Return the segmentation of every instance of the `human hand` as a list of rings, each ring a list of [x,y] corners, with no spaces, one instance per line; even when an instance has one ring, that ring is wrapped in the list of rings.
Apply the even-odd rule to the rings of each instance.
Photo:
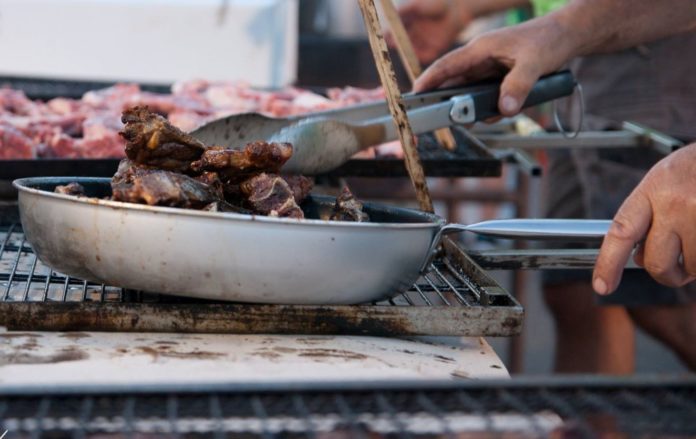
[[[540,76],[555,71],[572,57],[573,41],[551,17],[545,17],[527,22],[520,25],[489,32],[478,37],[465,46],[451,52],[438,60],[420,76],[414,85],[414,91],[420,92],[439,87],[454,86],[505,75],[503,80],[498,104],[501,115],[512,116],[519,112],[531,89]]]
[[[617,288],[621,279],[623,269],[635,245],[639,244],[634,257],[636,263],[644,268],[660,283],[674,287],[679,287],[696,280],[696,142],[670,155],[656,164],[621,206],[602,245],[596,264],[593,277],[593,287],[598,294],[609,294]]]
[[[429,64],[449,49],[455,42],[459,34],[469,23],[473,18],[465,9],[465,2],[461,0],[456,1],[438,0],[409,0],[399,7],[399,12],[405,28],[410,38],[419,61],[424,64]],[[388,31],[386,35],[388,44],[393,45],[393,38]]]

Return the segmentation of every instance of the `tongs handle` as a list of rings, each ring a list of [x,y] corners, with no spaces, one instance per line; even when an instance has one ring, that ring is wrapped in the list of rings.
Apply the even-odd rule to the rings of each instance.
[[[536,82],[527,98],[523,104],[522,108],[526,108],[567,96],[572,94],[577,83],[574,77],[570,71],[566,70],[557,73],[553,73],[542,77]],[[475,121],[482,121],[501,115],[498,107],[498,103],[500,95],[500,82],[484,85],[477,89],[472,90],[468,93],[473,100],[475,111]]]
[[[407,112],[414,134],[421,134],[453,125],[465,125],[480,121],[484,121],[492,117],[500,115],[497,104],[500,91],[500,82],[483,84],[460,89],[452,89],[447,91],[459,93],[441,102],[432,103],[432,96],[421,96],[430,103],[423,105],[415,105]],[[523,107],[527,107],[571,94],[576,84],[572,74],[568,71],[546,75],[537,81]],[[377,118],[366,120],[359,124],[364,128],[376,132],[382,132],[384,137],[377,139],[381,141],[396,140],[396,128],[390,116],[384,115]],[[371,137],[362,146],[371,146],[375,138]],[[449,94],[439,94],[440,97],[445,97]]]

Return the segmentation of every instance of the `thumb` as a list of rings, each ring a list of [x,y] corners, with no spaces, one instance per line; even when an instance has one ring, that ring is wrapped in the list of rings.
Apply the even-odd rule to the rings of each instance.
[[[518,113],[534,85],[540,76],[539,72],[532,67],[519,64],[516,64],[505,77],[501,85],[500,96],[498,105],[501,113],[505,116],[512,116]]]

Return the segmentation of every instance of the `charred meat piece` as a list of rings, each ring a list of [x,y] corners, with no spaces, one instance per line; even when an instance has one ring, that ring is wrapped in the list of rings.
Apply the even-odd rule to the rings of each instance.
[[[304,218],[304,214],[296,202],[293,191],[285,180],[278,175],[263,173],[243,182],[240,186],[240,189],[247,198],[247,202],[253,211],[264,215],[280,217]]]
[[[294,195],[295,200],[298,205],[302,203],[307,197],[310,193],[313,188],[314,184],[313,180],[307,177],[300,175],[296,175],[294,176],[283,176],[283,178],[290,187]]]
[[[232,183],[239,183],[254,175],[261,173],[267,173],[276,174],[292,155],[292,145],[288,143],[270,143],[262,141],[248,143],[242,150],[214,146],[207,149],[198,160],[191,164],[192,169],[197,172],[206,171],[217,171],[224,181]]]
[[[165,170],[186,173],[190,171],[191,162],[200,158],[206,148],[204,144],[170,124],[165,118],[149,111],[147,107],[139,106],[123,111],[122,122],[126,125],[120,134],[127,142],[125,148],[127,157],[136,163],[150,166]]]
[[[85,191],[83,186],[76,182],[73,182],[66,185],[62,185],[56,186],[54,192],[61,194],[77,196],[85,196]]]
[[[363,207],[362,203],[358,201],[347,187],[344,187],[342,193],[337,197],[333,212],[330,218],[333,221],[341,221],[364,222],[369,221],[369,216],[363,212]]]
[[[127,176],[112,180],[113,200],[152,205],[200,209],[219,200],[215,191],[209,186],[186,175],[165,171],[131,167]]]
[[[213,172],[205,172],[199,176],[195,177],[196,180],[201,182],[209,186],[214,192],[219,199],[224,200],[224,186],[217,173]]]

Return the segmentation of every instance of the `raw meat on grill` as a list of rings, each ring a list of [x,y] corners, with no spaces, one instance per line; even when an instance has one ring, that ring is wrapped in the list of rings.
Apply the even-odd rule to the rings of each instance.
[[[337,197],[333,212],[329,220],[338,221],[365,222],[369,221],[369,216],[364,212],[362,203],[356,199],[348,188],[349,187],[344,187],[341,194]]]
[[[32,159],[36,157],[36,152],[33,139],[23,133],[23,132],[11,125],[0,121],[0,159]]]
[[[125,141],[116,134],[123,128],[119,119],[121,112],[134,106],[149,106],[152,111],[166,117],[181,130],[189,131],[206,122],[217,118],[245,112],[258,112],[268,116],[281,117],[310,113],[384,98],[381,89],[365,90],[349,87],[342,89],[330,89],[328,98],[308,91],[292,87],[272,91],[254,90],[247,84],[235,82],[214,82],[195,80],[172,85],[172,94],[161,94],[144,91],[136,84],[119,84],[100,90],[87,92],[81,99],[56,98],[46,102],[28,99],[22,91],[0,87],[0,124],[14,127],[30,140],[28,147],[6,146],[10,143],[6,141],[0,145],[0,159],[47,157],[54,158],[123,158]]]
[[[203,143],[173,126],[162,116],[152,113],[145,107],[134,107],[123,112],[122,121],[125,125],[121,134],[127,142],[125,148],[127,157],[137,163],[155,167],[166,170],[180,172],[189,172],[191,168],[191,162],[199,158],[206,148]]]
[[[253,211],[270,216],[295,218],[299,219],[304,218],[304,214],[296,202],[293,191],[285,180],[280,175],[262,173],[246,181],[241,184],[241,190],[246,196],[249,204]]]

